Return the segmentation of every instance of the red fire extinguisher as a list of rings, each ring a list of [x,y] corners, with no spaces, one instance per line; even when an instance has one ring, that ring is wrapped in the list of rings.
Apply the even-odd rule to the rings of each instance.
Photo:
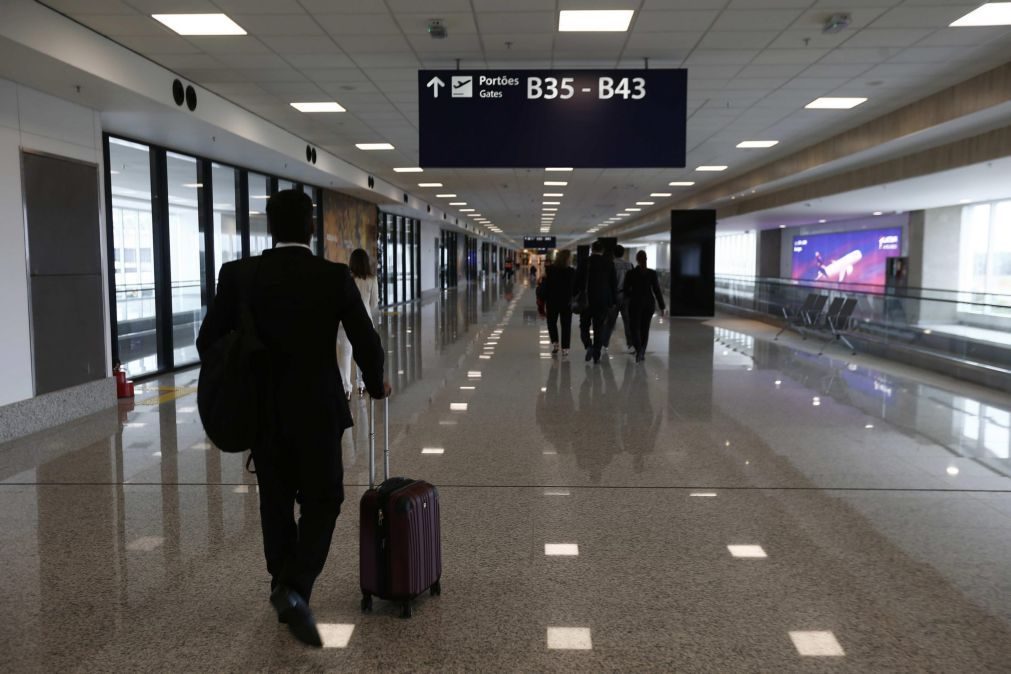
[[[118,362],[114,368],[114,375],[116,380],[117,390],[117,397],[121,399],[134,397],[134,384],[132,380],[128,380],[126,372]]]

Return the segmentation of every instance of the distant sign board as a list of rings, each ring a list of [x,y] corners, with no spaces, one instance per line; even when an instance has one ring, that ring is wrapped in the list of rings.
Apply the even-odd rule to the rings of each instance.
[[[556,237],[552,236],[537,236],[533,237],[524,237],[524,248],[527,249],[548,250],[556,248]]]
[[[881,229],[853,230],[841,232],[795,236],[793,240],[792,269],[792,278],[796,280],[821,281],[858,284],[885,285],[887,258],[901,255],[901,227]]]
[[[685,167],[687,71],[682,69],[618,70],[419,71],[420,163],[422,167],[443,168],[676,168]]]

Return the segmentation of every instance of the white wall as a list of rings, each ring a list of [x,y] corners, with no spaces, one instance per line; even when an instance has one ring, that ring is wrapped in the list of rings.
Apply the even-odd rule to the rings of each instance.
[[[30,325],[28,274],[22,196],[20,149],[31,150],[101,164],[101,128],[96,111],[5,80],[0,80],[0,317],[0,373],[0,406],[32,397],[34,393]],[[105,226],[101,224],[103,270],[105,266]],[[109,340],[108,320],[105,320],[108,344]],[[108,306],[100,308],[108,317]],[[104,211],[100,216],[100,223],[104,223]]]
[[[441,228],[437,223],[422,220],[420,234],[421,256],[421,285],[422,293],[437,288],[436,269],[436,255],[435,240],[440,236]]]

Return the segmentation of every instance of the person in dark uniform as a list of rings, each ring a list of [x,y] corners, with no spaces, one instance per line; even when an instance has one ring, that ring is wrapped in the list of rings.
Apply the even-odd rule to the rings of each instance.
[[[313,231],[311,198],[300,191],[286,190],[274,194],[267,204],[268,227],[277,245],[260,256],[229,262],[221,267],[216,297],[201,326],[196,346],[201,354],[239,325],[240,306],[249,303],[257,336],[268,350],[270,378],[259,415],[269,415],[270,436],[260,438],[251,450],[259,488],[261,521],[266,567],[272,578],[270,602],[297,639],[314,646],[323,646],[309,604],[314,583],[326,563],[334,526],[344,497],[341,435],[352,423],[334,348],[339,324],[343,326],[369,395],[380,400],[391,393],[383,375],[384,350],[347,266],[328,262],[314,255],[308,244]],[[294,503],[300,504],[300,518],[295,523]]]
[[[552,264],[547,267],[542,283],[542,291],[545,301],[548,328],[553,354],[557,354],[560,348],[562,357],[567,359],[570,345],[572,314],[572,302],[575,271],[569,265],[572,253],[568,250],[561,250],[556,255]],[[561,329],[559,338],[559,320]]]
[[[598,240],[591,245],[591,254],[583,266],[576,270],[575,293],[586,292],[587,307],[580,317],[580,338],[586,350],[586,361],[600,362],[608,315],[617,302],[617,283],[614,272],[613,262],[603,255],[603,244]],[[590,334],[591,325],[593,332],[592,341]]]
[[[647,256],[645,251],[640,250],[636,256],[637,266],[626,273],[623,289],[629,305],[629,313],[633,342],[636,352],[636,362],[643,362],[648,342],[651,319],[658,305],[662,314],[665,310],[665,304],[655,270],[647,268]]]

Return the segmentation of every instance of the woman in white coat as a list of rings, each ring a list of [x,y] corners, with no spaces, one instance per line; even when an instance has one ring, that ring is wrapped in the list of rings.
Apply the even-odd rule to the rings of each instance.
[[[349,261],[349,267],[364,304],[374,325],[375,321],[374,315],[379,302],[379,295],[378,282],[374,272],[367,252],[362,249],[357,249],[352,252]],[[352,347],[342,326],[338,330],[338,352],[340,372],[343,379],[343,385],[347,398],[350,399],[352,388],[351,376],[352,370]],[[364,395],[364,389],[361,384],[360,373],[357,373],[359,396]]]

